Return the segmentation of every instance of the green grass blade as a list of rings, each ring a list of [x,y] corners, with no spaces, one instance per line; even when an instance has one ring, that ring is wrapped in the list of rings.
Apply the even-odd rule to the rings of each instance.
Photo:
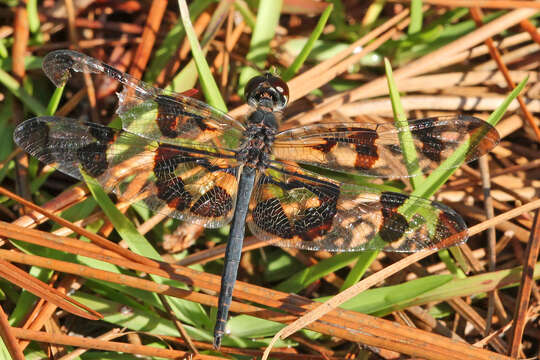
[[[188,9],[185,0],[179,0],[180,13],[187,37],[189,41],[194,59],[199,75],[202,89],[208,103],[212,106],[227,113],[227,108],[216,83],[213,77],[203,52],[198,41],[190,19]]]
[[[369,6],[368,10],[367,10],[362,22],[363,25],[368,26],[369,26],[375,23],[379,17],[387,1],[385,0],[374,0]]]
[[[422,0],[411,0],[410,13],[411,20],[408,29],[408,34],[411,35],[420,32],[422,28],[423,15],[422,6]]]
[[[519,286],[523,268],[520,266],[509,269],[507,269],[470,276],[462,279],[456,278],[444,285],[429,291],[414,299],[408,306],[428,304],[427,303],[444,301],[450,299],[460,297],[466,297],[474,295],[478,296],[494,289],[498,289]],[[536,262],[532,278],[536,280],[540,279],[540,262]]]
[[[392,74],[392,69],[388,59],[384,59],[390,98],[395,122],[397,128],[403,130],[398,132],[401,147],[406,164],[408,174],[411,176],[410,181],[413,188],[417,188],[422,183],[423,177],[419,165],[418,158],[412,135],[409,130],[409,125],[402,105],[400,101],[399,92]]]
[[[438,254],[439,258],[443,261],[449,271],[454,275],[460,278],[462,278],[466,277],[466,276],[463,271],[459,268],[451,257],[449,252],[448,249],[444,249],[438,252]]]
[[[318,263],[295,274],[288,279],[277,285],[274,289],[285,292],[297,293],[315,281],[331,273],[349,265],[353,261],[358,258],[358,254],[354,252],[338,253],[329,258],[323,260]]]
[[[33,97],[18,83],[16,79],[11,76],[6,72],[0,68],[0,82],[14,95],[27,107],[35,114],[39,116],[43,116],[47,113],[45,109],[42,104]]]
[[[38,13],[38,9],[37,0],[28,0],[27,7],[27,14],[29,23],[29,27],[31,32],[34,33],[38,32],[40,27],[40,23]]]
[[[40,70],[42,66],[42,57],[34,56],[30,56],[30,55],[25,57],[24,61],[24,65],[26,70]],[[10,57],[0,57],[0,69],[2,69],[7,72],[13,71],[12,70],[12,58]]]
[[[325,10],[321,16],[316,27],[309,37],[306,43],[298,55],[293,62],[281,76],[284,81],[288,81],[293,77],[303,64],[312,50],[316,41],[322,33],[329,17],[333,9],[333,5],[331,3]]]
[[[256,22],[251,39],[250,45],[250,49],[246,57],[247,63],[252,63],[260,69],[266,66],[265,62],[267,57],[270,52],[270,41],[274,36],[279,20],[282,4],[282,0],[260,0]],[[250,79],[258,74],[256,70],[246,66],[241,72],[239,80],[239,91],[243,96],[244,87]]]
[[[137,230],[131,221],[128,220],[116,207],[102,188],[96,182],[96,180],[86,174],[81,169],[81,173],[93,196],[115,228],[122,238],[129,244],[129,248],[136,253],[152,259],[161,261],[161,258],[159,254],[155,249]]]
[[[432,291],[436,290],[452,281],[453,275],[434,275],[420,278],[396,285],[382,287],[374,289],[369,289],[357,295],[341,305],[340,307],[346,309],[378,316],[383,316],[397,309],[402,309],[422,295]],[[318,301],[326,301],[331,297],[324,297],[315,300]]]
[[[376,258],[380,251],[364,251],[358,253],[357,261],[347,276],[343,284],[340,289],[340,292],[350,287],[359,281],[364,275],[367,270],[371,264]]]
[[[242,17],[245,22],[250,29],[254,29],[256,21],[256,17],[255,16],[251,11],[247,4],[243,1],[235,1],[234,4],[235,8],[238,10]]]
[[[50,100],[46,110],[48,116],[49,115],[54,115],[57,109],[59,104],[65,88],[65,84],[63,85],[55,88],[55,90]]]
[[[8,50],[5,44],[5,40],[4,39],[0,39],[0,59],[3,59],[8,58],[9,54]]]
[[[166,88],[166,90],[180,92],[186,91],[193,88],[196,84],[199,76],[194,58],[192,58],[184,67],[182,70],[177,73]],[[203,53],[206,57],[207,49],[207,45],[215,36],[217,31],[227,17],[230,9],[230,3],[226,2],[221,2],[213,13],[206,30],[200,41],[200,45]]]
[[[181,43],[185,36],[184,26],[180,18],[167,34],[163,40],[159,48],[153,53],[153,57],[146,71],[145,70],[144,80],[148,82],[154,82],[159,74],[178,50]],[[217,0],[198,0],[189,5],[189,9],[190,17],[193,22],[208,6]]]
[[[151,308],[138,306],[132,302],[130,298],[124,294],[114,298],[104,299],[103,296],[97,296],[79,291],[72,297],[104,315],[104,320],[117,326],[124,327],[134,331],[163,336],[178,336],[178,331],[173,322],[165,317],[162,316]],[[211,341],[212,337],[210,331],[202,329],[198,326],[192,326],[184,324],[185,329],[194,340],[201,341]],[[92,281],[92,287],[99,293],[114,291],[105,287],[100,290],[98,282]],[[129,316],[118,311],[118,309],[129,305]]]

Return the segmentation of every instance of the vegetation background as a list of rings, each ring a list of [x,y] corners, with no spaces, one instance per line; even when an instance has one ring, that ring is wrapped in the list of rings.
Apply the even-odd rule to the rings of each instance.
[[[348,288],[356,295],[344,305],[273,344],[271,359],[360,359],[369,358],[482,359],[539,358],[540,348],[538,277],[540,168],[539,128],[540,98],[539,66],[540,62],[539,2],[493,0],[355,1],[271,0],[191,1],[189,7],[193,30],[182,21],[177,1],[35,0],[1,0],[0,9],[0,271],[0,350],[5,359],[131,359],[135,357],[212,359],[261,357],[275,333],[323,301]],[[38,163],[15,147],[12,140],[13,127],[25,119],[48,114],[87,118],[103,124],[115,123],[117,83],[101,77],[74,77],[64,89],[55,89],[41,71],[41,60],[49,51],[66,48],[81,51],[155,85],[177,92],[198,88],[197,97],[240,118],[247,112],[241,89],[255,72],[273,68],[290,84],[291,104],[284,113],[283,128],[322,121],[392,122],[393,115],[410,118],[465,113],[496,123],[503,142],[481,161],[462,166],[454,173],[438,174],[422,182],[394,181],[374,185],[437,198],[458,211],[472,228],[468,244],[428,256],[370,252],[334,254],[273,248],[248,235],[227,337],[220,353],[211,350],[211,334],[227,229],[207,230],[134,208]],[[390,99],[386,73],[397,87]],[[346,176],[347,181],[365,183],[363,178]],[[508,96],[519,82],[521,87]]]

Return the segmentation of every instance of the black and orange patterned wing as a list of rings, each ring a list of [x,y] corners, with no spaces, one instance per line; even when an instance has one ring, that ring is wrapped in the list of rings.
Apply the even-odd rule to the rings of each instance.
[[[467,228],[463,220],[455,211],[440,203],[399,193],[380,191],[376,189],[345,183],[340,183],[293,166],[280,166],[276,165],[259,174],[252,196],[248,218],[248,226],[253,234],[278,246],[293,247],[310,250],[345,251],[376,250],[403,252],[413,252],[428,249],[444,248],[462,243],[467,240]]]
[[[71,71],[99,74],[103,74],[116,80],[124,85],[123,91],[118,94],[119,102],[117,112],[122,121],[122,126],[124,130],[148,139],[175,145],[195,147],[206,149],[213,147],[228,149],[236,149],[240,144],[244,128],[242,124],[224,113],[196,99],[177,93],[170,92],[155,87],[118,70],[96,59],[72,50],[57,50],[46,55],[43,61],[43,68],[46,74],[53,83],[58,86],[63,85],[71,75]]]
[[[220,227],[229,222],[234,210],[239,174],[239,167],[235,160],[235,152],[213,149],[211,153],[202,150],[150,141],[122,130],[117,130],[97,124],[58,117],[40,117],[28,120],[17,126],[14,132],[15,142],[24,150],[46,164],[50,164],[66,174],[82,180],[81,170],[87,173],[108,191],[114,191],[122,200],[142,203],[151,209],[169,216],[214,228]]]
[[[350,172],[367,176],[408,177],[408,165],[403,155],[399,135],[403,130],[392,124],[323,123],[295,128],[281,132],[276,135],[273,152],[276,159],[282,159],[344,172]],[[418,166],[423,173],[429,172],[439,166],[460,146],[470,141],[465,160],[471,161],[485,154],[498,144],[499,136],[496,130],[489,124],[477,118],[469,116],[453,116],[449,117],[434,117],[409,121],[409,128],[417,152]]]

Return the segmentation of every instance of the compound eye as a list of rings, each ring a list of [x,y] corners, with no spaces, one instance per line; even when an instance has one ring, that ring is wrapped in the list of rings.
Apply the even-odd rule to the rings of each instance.
[[[249,99],[254,95],[256,95],[252,93],[257,89],[260,84],[268,80],[267,79],[267,78],[263,76],[256,76],[249,80],[246,86],[245,85],[245,90],[244,92],[247,99]]]
[[[287,104],[289,99],[289,89],[286,83],[280,78],[272,75],[272,76],[268,78],[268,80],[272,88],[273,88],[277,91],[279,95],[279,99],[277,99],[277,104],[276,104],[279,108],[280,109],[284,108]]]
[[[272,76],[273,77],[269,79],[270,85],[274,88],[282,95],[288,100],[289,96],[289,89],[287,85],[282,79],[278,77]]]

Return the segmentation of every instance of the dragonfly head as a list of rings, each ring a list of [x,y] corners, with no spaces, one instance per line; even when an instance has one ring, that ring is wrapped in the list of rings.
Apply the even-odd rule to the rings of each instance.
[[[289,97],[289,90],[287,84],[280,78],[269,73],[252,78],[245,87],[245,92],[248,104],[253,107],[257,108],[262,107],[272,109],[272,111],[278,111],[283,109],[287,104]]]

